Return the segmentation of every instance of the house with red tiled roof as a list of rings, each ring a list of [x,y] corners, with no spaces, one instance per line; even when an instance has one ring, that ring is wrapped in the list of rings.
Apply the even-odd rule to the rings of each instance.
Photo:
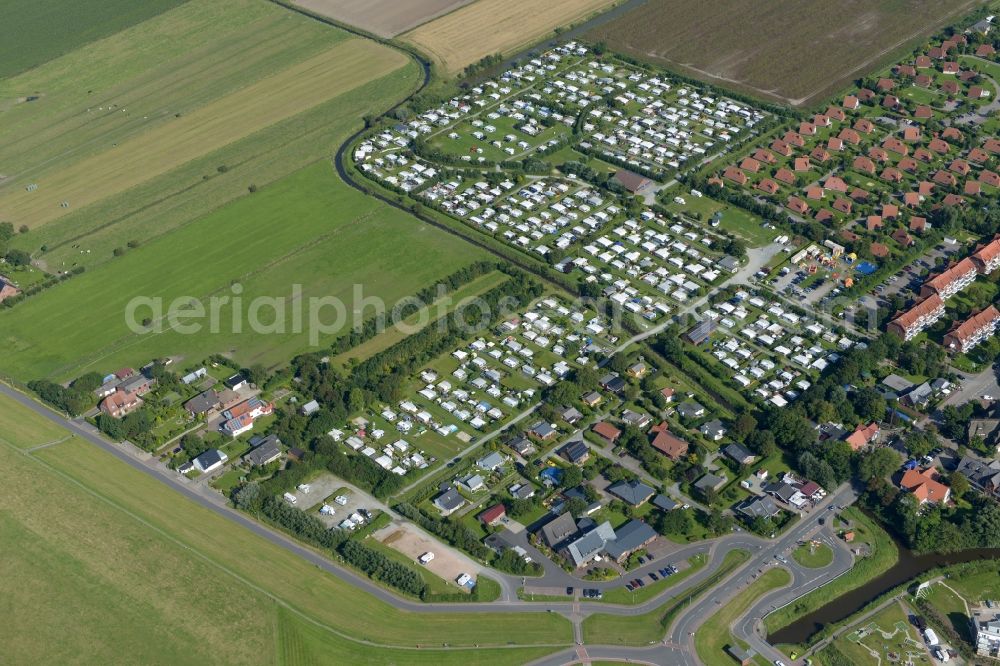
[[[779,139],[775,139],[770,145],[770,147],[774,152],[786,157],[793,155],[793,148],[787,143]]]
[[[813,115],[812,123],[817,127],[829,127],[832,123],[830,117],[824,114],[817,113]]]
[[[964,140],[964,135],[960,130],[953,126],[949,126],[944,129],[941,134],[942,138],[948,141],[962,143]]]
[[[938,170],[933,177],[934,182],[940,185],[949,186],[954,187],[957,183],[957,179],[955,175],[945,170]]]
[[[921,129],[917,126],[908,126],[903,129],[902,136],[903,140],[907,142],[916,142],[921,140]]]
[[[975,196],[981,194],[981,185],[979,181],[970,179],[965,182],[963,189],[963,193],[966,195]]]
[[[937,138],[933,138],[928,144],[929,149],[940,154],[944,154],[948,152],[950,148],[949,144],[947,142]]]
[[[925,162],[931,162],[935,160],[935,155],[923,147],[917,147],[914,151],[913,155],[915,159]]]
[[[932,118],[934,114],[933,110],[930,106],[924,105],[918,105],[912,114],[915,119],[927,119]]]
[[[796,157],[793,162],[793,167],[794,171],[798,172],[807,171],[810,169],[811,165],[810,161],[808,157]]]
[[[874,175],[876,171],[875,163],[867,156],[858,156],[852,161],[852,166],[855,170]]]
[[[105,414],[114,418],[119,419],[135,411],[141,407],[143,403],[142,398],[135,392],[129,391],[118,390],[102,400],[99,406],[100,411]]]
[[[897,109],[900,105],[900,101],[897,96],[891,95],[886,95],[882,101],[882,107],[893,110]]]
[[[909,341],[926,328],[937,322],[945,313],[944,302],[936,293],[919,302],[910,309],[892,320],[887,326],[888,331],[898,336],[905,341]]]
[[[904,178],[903,173],[894,167],[887,167],[881,172],[880,178],[888,182],[897,183],[901,182]]]
[[[813,160],[821,164],[827,162],[831,157],[830,153],[827,150],[820,146],[818,146],[811,151],[810,156]]]
[[[900,481],[900,488],[912,493],[917,500],[918,504],[931,503],[946,503],[950,496],[950,488],[940,482],[940,476],[934,468],[928,468],[924,470],[911,469],[906,471]]]
[[[993,187],[1000,187],[1000,175],[990,170],[985,169],[979,173],[979,178],[980,182]]]
[[[844,99],[842,105],[845,108],[851,110],[856,110],[860,105],[860,101],[856,96],[852,95],[847,95]]]
[[[895,88],[895,82],[890,79],[886,78],[879,78],[876,84],[876,89],[883,92],[887,92]]]
[[[868,152],[868,156],[872,158],[875,161],[881,162],[885,162],[889,160],[888,152],[884,149],[876,146],[872,146]]]
[[[906,156],[901,158],[897,164],[898,168],[904,171],[911,172],[915,171],[918,167],[916,160],[908,156]]]
[[[931,195],[934,191],[936,189],[935,184],[929,181],[921,181],[918,185],[918,192],[921,196],[926,197]]]
[[[986,140],[983,146],[984,150],[989,153],[994,154],[1000,153],[1000,140],[991,137]]]
[[[728,166],[723,173],[723,178],[731,181],[739,185],[744,185],[747,183],[748,179],[744,172],[734,166]]]
[[[909,229],[914,232],[920,233],[926,230],[927,223],[926,218],[917,216],[915,216],[910,218],[909,223]]]
[[[757,161],[762,163],[773,164],[777,163],[777,159],[772,152],[764,148],[757,148],[752,156]]]
[[[827,177],[823,184],[824,188],[832,191],[844,193],[848,191],[848,186],[844,180],[837,176],[832,175]]]
[[[944,198],[942,201],[942,205],[950,207],[957,206],[963,206],[967,201],[961,196],[957,194],[949,193]]]
[[[796,177],[793,172],[785,168],[779,168],[776,172],[774,176],[775,179],[784,183],[792,185],[796,184]]]
[[[836,137],[830,137],[827,142],[827,148],[832,151],[842,151],[844,142],[843,139]]]
[[[866,425],[858,425],[855,430],[844,438],[844,441],[851,447],[852,451],[858,451],[871,444],[879,439],[880,431],[880,425],[876,422],[872,422]]]
[[[905,205],[912,207],[918,207],[922,203],[923,197],[917,192],[907,192],[903,194],[903,201]]]
[[[915,58],[914,66],[918,69],[923,68],[928,68],[932,67],[932,60],[929,56],[925,55],[920,55]]]
[[[787,144],[799,147],[803,147],[806,143],[804,138],[799,134],[793,131],[789,130],[785,134],[782,139]]]
[[[895,67],[895,72],[897,76],[904,77],[913,77],[917,75],[916,69],[912,65],[904,64],[900,64]]]
[[[959,75],[959,80],[963,82],[968,82],[972,81],[977,80],[979,76],[977,72],[972,70],[964,70]]]
[[[977,164],[981,164],[990,158],[990,154],[981,148],[974,148],[969,151],[969,161]]]
[[[941,63],[941,70],[942,74],[949,75],[955,75],[959,73],[960,69],[959,63],[950,61]]]
[[[650,434],[652,438],[650,442],[652,447],[675,462],[687,455],[689,447],[688,442],[670,433],[668,423],[665,421],[650,429]]]
[[[21,293],[19,289],[5,278],[0,275],[0,302],[2,302],[6,299],[17,295]]]
[[[987,58],[996,53],[995,48],[990,44],[984,44],[979,45],[975,53],[976,57]]]
[[[881,216],[875,215],[869,215],[866,219],[866,229],[869,231],[875,231],[882,228],[884,224]]]
[[[611,444],[616,444],[621,435],[621,430],[611,424],[604,421],[600,421],[593,425],[591,429],[593,432]]]
[[[849,215],[852,211],[853,207],[853,203],[849,199],[841,198],[836,199],[833,204],[833,208],[841,212]]]
[[[1000,312],[992,303],[989,307],[971,316],[961,323],[956,323],[950,331],[943,337],[943,344],[948,350],[960,353],[966,353],[982,342],[994,335],[1000,322]]]
[[[800,123],[798,133],[804,136],[811,136],[816,134],[816,126],[810,122],[804,121]]]
[[[866,134],[870,134],[875,128],[874,124],[866,118],[860,118],[853,124],[853,128],[859,132]]]
[[[882,243],[872,242],[870,246],[869,250],[873,257],[878,258],[884,258],[889,256],[890,252],[889,247]]]
[[[844,142],[856,145],[861,142],[861,136],[856,130],[849,128],[843,128],[838,135],[838,138]]]
[[[809,206],[805,202],[798,198],[793,196],[789,196],[787,204],[787,208],[799,214],[804,214],[809,211]]]
[[[954,159],[949,165],[949,170],[963,176],[967,175],[972,171],[969,163],[961,159]]]
[[[849,197],[856,202],[859,203],[867,202],[870,197],[870,193],[863,189],[858,187],[854,187],[850,192]]]
[[[933,82],[933,78],[926,74],[918,74],[914,79],[914,84],[919,87],[928,88]]]
[[[779,191],[780,187],[774,180],[768,179],[764,179],[757,185],[757,189],[771,195],[775,194]]]
[[[898,215],[899,210],[897,205],[893,204],[883,204],[881,214],[884,219],[895,219]]]
[[[930,58],[935,59],[944,59],[947,55],[947,49],[943,47],[933,47],[928,50],[928,54]]]
[[[939,88],[942,92],[948,95],[953,95],[957,94],[960,88],[959,83],[953,80],[949,80],[941,84]]]
[[[934,294],[938,295],[941,299],[946,300],[966,287],[974,281],[978,274],[978,268],[970,257],[966,257],[935,276],[927,280],[922,286],[920,294],[921,298],[926,298]]]
[[[974,85],[969,88],[967,95],[969,98],[976,99],[986,98],[990,96],[990,90],[978,85]]]
[[[875,92],[871,90],[866,88],[862,88],[856,93],[856,97],[863,103],[874,101],[876,97]]]
[[[848,229],[844,229],[840,231],[840,237],[846,241],[850,243],[856,242],[860,240],[860,236],[853,232]]]
[[[743,159],[740,165],[740,169],[752,173],[756,173],[760,170],[761,166],[759,161],[751,157],[747,157]]]
[[[835,219],[835,217],[829,209],[824,208],[817,211],[814,217],[815,220],[819,222],[826,222]]]
[[[478,515],[478,519],[484,524],[488,526],[494,526],[501,522],[502,519],[506,517],[506,513],[505,504],[499,503],[483,511]]]
[[[815,185],[805,188],[805,194],[806,198],[813,200],[821,200],[824,196],[824,190],[822,187]]]
[[[843,108],[833,106],[829,106],[825,113],[830,119],[838,121],[842,121],[846,120],[846,114]]]
[[[911,247],[914,243],[913,239],[904,229],[897,229],[889,236],[900,245],[905,248]]]

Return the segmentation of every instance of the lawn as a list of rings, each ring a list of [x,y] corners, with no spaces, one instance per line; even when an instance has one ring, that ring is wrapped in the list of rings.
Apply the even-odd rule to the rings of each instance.
[[[837,0],[820,5],[806,0],[723,0],[709,3],[692,0],[652,0],[589,32],[589,40],[606,42],[611,48],[676,69],[683,73],[770,100],[804,107],[837,92],[861,73],[874,70],[927,35],[985,2],[981,0],[943,0],[931,3],[897,0],[874,3],[863,0]]]
[[[833,561],[833,552],[829,545],[820,543],[816,544],[809,542],[801,545],[794,550],[792,555],[796,562],[805,567],[810,568],[822,568],[827,566]]]
[[[24,302],[12,310],[0,313],[0,339],[6,347],[0,370],[20,379],[74,377],[85,372],[146,363],[150,358],[177,355],[192,359],[231,351],[238,363],[280,364],[310,347],[310,329],[321,346],[348,325],[360,298],[381,297],[391,304],[483,255],[455,238],[356,192],[337,180],[328,163],[317,163],[174,232]],[[134,320],[151,319],[151,330],[134,332],[125,320],[126,309],[132,299],[162,299],[164,315],[175,298],[182,306],[195,298],[211,313],[211,297],[232,299],[220,307],[217,333],[204,320],[197,334],[186,334],[148,306],[136,309]],[[341,325],[336,327],[337,311],[329,306],[317,312],[317,320],[329,327],[309,326],[309,299],[333,297],[345,305]],[[257,296],[267,299],[258,313],[259,333],[251,332],[251,303]],[[368,306],[356,316],[361,321],[373,311]],[[300,308],[303,326],[297,331],[294,324]]]
[[[582,625],[584,638],[587,643],[642,646],[662,639],[666,630],[677,614],[698,596],[717,584],[749,559],[749,553],[742,550],[728,551],[717,569],[710,575],[661,608],[638,616],[624,616],[596,613],[586,618]]]
[[[48,421],[36,418],[33,412],[29,409],[12,400],[5,400],[0,403],[0,440],[19,449],[27,449],[64,440],[73,436],[66,430]]]
[[[751,247],[760,247],[772,241],[776,235],[775,230],[765,229],[761,220],[743,209],[717,201],[706,196],[696,197],[688,193],[683,195],[683,190],[677,190],[670,193],[678,192],[685,203],[681,204],[671,200],[666,203],[666,208],[672,212],[682,213],[699,220],[707,225],[716,212],[721,212],[719,228],[742,239]]]
[[[182,4],[186,0],[145,0],[139,3],[132,0],[80,0],[70,3],[49,3],[32,0],[5,0],[0,13],[0,79],[7,78],[56,58],[79,46],[102,38]]]
[[[16,664],[27,661],[109,663],[126,653],[141,663],[274,663],[274,644],[283,642],[285,632],[307,631],[310,641],[343,658],[329,663],[425,663],[422,651],[384,650],[355,642],[364,639],[391,647],[412,648],[416,645],[482,645],[485,649],[457,653],[425,651],[442,663],[524,663],[553,648],[507,649],[507,645],[570,643],[570,624],[556,614],[430,614],[419,617],[396,610],[257,535],[203,507],[84,441],[73,439],[26,456],[0,440],[0,460],[9,473],[0,521],[5,544],[0,595],[21,610],[0,631],[6,655]],[[293,626],[275,629],[278,609],[287,612]],[[7,412],[12,402],[2,397],[0,412]],[[53,628],[59,631],[60,641],[49,640]]]
[[[705,622],[697,631],[694,638],[695,647],[699,658],[705,666],[729,666],[733,660],[725,651],[726,646],[733,644],[734,640],[730,632],[730,625],[747,612],[754,602],[768,593],[789,584],[791,580],[790,572],[782,568],[772,568],[763,574]]]

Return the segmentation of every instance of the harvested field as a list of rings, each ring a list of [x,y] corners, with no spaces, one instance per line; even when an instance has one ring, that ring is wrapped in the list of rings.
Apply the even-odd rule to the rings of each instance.
[[[67,167],[56,165],[49,172],[37,175],[38,191],[9,188],[0,195],[0,215],[18,225],[38,226],[57,218],[69,211],[61,202],[80,207],[111,197],[197,157],[313,107],[405,65],[407,61],[405,55],[368,40],[354,39],[342,43],[286,70],[241,89],[188,114],[182,114],[169,122]]]
[[[360,28],[370,33],[384,37],[391,37],[411,29],[469,3],[474,0],[408,0],[404,3],[397,0],[294,0],[294,4],[321,16],[325,16],[339,22]]]
[[[985,0],[886,0],[874,3],[869,0],[835,0],[825,3],[802,0],[653,0],[588,33],[588,39],[606,42],[611,48],[673,68],[680,72],[763,98],[795,106],[810,106],[837,92],[853,79],[885,63],[914,42],[983,4]]]
[[[531,0],[479,0],[472,4],[450,13],[407,33],[403,37],[429,54],[449,73],[454,73],[488,55],[499,53],[510,54],[540,39],[558,27],[572,23],[615,4],[615,0],[552,0],[542,3]]]

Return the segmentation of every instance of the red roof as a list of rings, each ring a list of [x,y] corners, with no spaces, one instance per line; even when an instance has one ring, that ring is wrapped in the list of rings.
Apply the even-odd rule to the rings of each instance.
[[[678,460],[688,453],[689,443],[677,437],[670,433],[668,424],[663,422],[650,431],[656,434],[651,443],[651,446],[673,460]]]
[[[480,513],[478,517],[483,523],[488,525],[495,522],[506,515],[506,510],[504,505],[500,503],[489,508]]]

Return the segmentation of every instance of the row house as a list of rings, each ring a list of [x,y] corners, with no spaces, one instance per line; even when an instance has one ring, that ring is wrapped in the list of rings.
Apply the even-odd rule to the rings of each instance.
[[[887,330],[899,336],[905,341],[909,341],[922,331],[936,322],[944,315],[945,311],[944,303],[941,297],[935,293],[922,300],[909,310],[890,322],[887,326]]]
[[[921,298],[926,298],[933,294],[939,295],[942,300],[946,300],[972,283],[978,275],[978,268],[971,258],[966,257],[936,276],[928,280],[922,287],[920,294]]]
[[[962,353],[966,353],[983,341],[993,336],[1000,321],[1000,312],[991,304],[989,307],[970,317],[965,321],[958,324],[944,337],[943,341],[946,348],[950,350]]]
[[[1000,236],[989,243],[978,249],[971,257],[972,260],[981,274],[987,275],[991,273],[1000,266]]]

